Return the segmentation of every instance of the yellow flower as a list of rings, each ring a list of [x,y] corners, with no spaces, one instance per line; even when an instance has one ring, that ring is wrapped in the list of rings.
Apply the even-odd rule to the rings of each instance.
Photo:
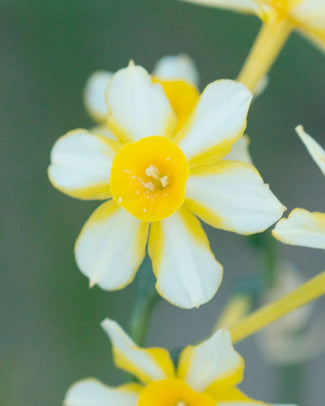
[[[244,366],[244,362],[241,356],[233,349],[229,332],[222,329],[217,331],[207,340],[196,346],[188,346],[181,352],[176,370],[173,362],[167,350],[160,348],[152,348],[146,349],[138,347],[114,321],[106,319],[101,325],[111,340],[114,359],[116,366],[136,376],[141,383],[126,384],[113,389],[92,378],[76,382],[67,392],[64,403],[65,406],[81,406],[86,404],[100,406],[110,405],[119,406],[241,406],[267,405],[265,403],[251,399],[235,387],[242,381]]]
[[[273,236],[282,242],[288,244],[316,248],[325,249],[325,213],[317,212],[310,212],[301,208],[297,208],[292,211],[287,219],[280,220],[272,232]],[[299,136],[305,145],[312,157],[325,176],[325,151],[315,140],[304,131],[302,126],[298,126],[296,130]]]
[[[143,68],[131,65],[117,72],[110,80],[106,96],[108,108],[108,125],[116,140],[80,129],[70,132],[58,140],[52,149],[49,176],[53,185],[66,194],[83,199],[111,199],[96,210],[85,225],[76,243],[75,254],[79,268],[90,280],[91,285],[97,284],[107,290],[119,289],[132,282],[136,272],[144,257],[147,244],[157,282],[156,287],[161,295],[175,305],[186,308],[196,307],[208,301],[214,296],[222,277],[222,267],[215,259],[210,249],[208,240],[196,216],[214,227],[243,234],[249,234],[263,231],[281,217],[284,208],[269,189],[253,166],[242,162],[222,160],[229,152],[233,144],[241,137],[246,125],[246,117],[252,94],[241,84],[227,80],[213,82],[204,90],[194,110],[189,109],[185,99],[183,103],[177,103],[177,90],[184,85],[180,81],[168,82],[169,99],[166,97],[164,84],[154,82]],[[179,130],[179,122],[188,118]]]

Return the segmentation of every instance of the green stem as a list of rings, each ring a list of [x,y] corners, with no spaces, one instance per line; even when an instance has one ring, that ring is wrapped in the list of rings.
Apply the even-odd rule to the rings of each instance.
[[[268,288],[272,286],[275,279],[278,266],[278,258],[275,241],[271,234],[268,232],[263,232],[265,233],[256,234],[248,237],[249,241],[256,249],[257,253],[259,257],[259,264],[258,269],[261,269],[262,273],[261,275],[263,279],[264,288]]]
[[[277,385],[279,389],[278,398],[281,399],[281,402],[286,403],[287,402],[295,404],[303,404],[303,394],[304,390],[303,386],[304,378],[304,364],[296,364],[292,365],[286,365],[280,366],[276,368],[276,375],[278,380]]]
[[[147,328],[152,312],[160,297],[155,288],[155,280],[148,257],[142,265],[136,280],[136,289],[133,308],[130,319],[129,326],[130,335],[137,344],[141,346],[144,344],[147,331]]]

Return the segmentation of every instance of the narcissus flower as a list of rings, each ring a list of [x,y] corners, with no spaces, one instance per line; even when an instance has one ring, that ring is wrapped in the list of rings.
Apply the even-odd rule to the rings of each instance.
[[[177,92],[186,82],[169,82],[168,88],[152,79],[143,68],[131,65],[117,72],[110,81],[106,97],[108,108],[108,125],[116,140],[84,130],[77,130],[70,132],[58,140],[52,149],[49,176],[53,185],[66,194],[83,199],[111,199],[96,210],[85,225],[76,243],[75,254],[79,268],[90,280],[91,285],[97,284],[107,290],[120,289],[131,282],[145,255],[147,240],[149,253],[157,280],[156,289],[165,298],[179,307],[190,308],[201,305],[213,297],[221,281],[222,267],[215,259],[210,249],[207,238],[196,216],[215,227],[243,234],[249,234],[263,231],[281,217],[284,208],[269,189],[253,166],[242,162],[223,160],[245,129],[247,113],[252,94],[241,84],[227,80],[213,82],[204,91],[194,109],[183,97],[184,93],[180,90],[181,100],[177,99]],[[165,94],[173,95],[174,105]]]
[[[305,36],[325,51],[325,4],[324,0],[181,0],[208,6],[219,7],[239,12],[255,14],[265,21],[269,19],[273,19],[286,20],[288,25],[289,32],[294,29],[296,29]]]
[[[288,244],[316,248],[325,249],[325,213],[317,212],[310,212],[301,208],[297,208],[292,211],[287,219],[283,219],[278,222],[275,228],[272,232],[273,236],[282,242]],[[299,136],[305,145],[312,157],[325,176],[325,151],[313,138],[304,131],[302,126],[298,126],[296,130]]]
[[[252,13],[257,15],[263,20],[263,24],[259,34],[238,77],[238,81],[244,84],[255,94],[267,76],[269,71],[284,45],[290,34],[293,30],[297,30],[309,39],[315,44],[325,51],[325,2],[322,0],[182,0],[194,3],[223,8],[246,13]]]
[[[64,406],[80,406],[89,405],[104,406],[108,405],[121,406],[241,406],[267,405],[264,403],[250,398],[235,387],[241,382],[244,368],[244,362],[241,356],[233,349],[229,332],[221,329],[214,333],[210,338],[198,345],[186,347],[181,353],[176,368],[167,350],[160,348],[152,348],[146,349],[138,347],[115,322],[106,319],[101,325],[111,340],[115,364],[120,368],[136,376],[141,383],[130,383],[114,388],[107,386],[92,378],[76,382],[68,391],[64,402]]]
[[[176,81],[181,81],[190,84],[195,89],[191,89],[192,97],[198,98],[198,93],[196,89],[199,83],[199,74],[195,63],[187,54],[180,54],[178,55],[168,55],[161,58],[157,61],[152,73],[153,77],[163,82]],[[93,73],[87,80],[84,93],[84,102],[86,109],[95,122],[96,122],[104,127],[99,129],[102,131],[109,131],[106,124],[108,112],[108,107],[106,103],[105,96],[106,90],[110,80],[115,72],[101,70]],[[94,129],[98,131],[98,128]],[[189,88],[187,91],[190,92]]]

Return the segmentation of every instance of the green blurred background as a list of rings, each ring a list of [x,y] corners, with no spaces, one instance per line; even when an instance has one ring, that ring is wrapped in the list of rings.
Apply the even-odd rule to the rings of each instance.
[[[50,186],[46,172],[51,148],[56,139],[70,129],[93,125],[83,108],[82,93],[86,79],[96,69],[115,70],[126,65],[131,58],[150,70],[161,55],[185,52],[194,58],[200,71],[202,86],[218,78],[235,78],[259,28],[259,21],[251,16],[242,16],[215,9],[202,8],[172,0],[78,0],[30,0],[2,0],[0,7],[0,57],[1,197],[1,233],[0,336],[0,404],[11,406],[60,405],[68,386],[78,379],[94,376],[110,384],[122,383],[124,375],[113,367],[108,341],[98,323],[108,315],[126,327],[134,290],[133,285],[119,292],[108,293],[96,288],[89,290],[87,281],[76,268],[73,256],[73,245],[82,225],[96,206],[98,202],[82,202],[64,196]],[[252,105],[248,121],[248,133],[251,137],[251,151],[255,164],[280,200],[290,209],[299,206],[314,210],[325,210],[324,178],[309,157],[292,129],[300,123],[325,146],[325,56],[297,35],[292,35],[271,74],[271,82],[265,93]],[[207,335],[220,312],[234,280],[254,272],[256,263],[253,249],[244,237],[207,228],[213,250],[225,267],[224,281],[215,299],[198,310],[188,311],[177,309],[162,300],[155,310],[147,340],[147,345],[163,345],[169,348],[196,342]],[[252,396],[277,403],[300,397],[300,406],[324,406],[322,374],[325,358],[319,357],[299,367],[303,381],[298,387],[282,381],[285,373],[295,379],[296,370],[274,368],[267,365],[254,339],[249,339],[237,346],[246,359],[246,375],[242,388]],[[277,244],[280,252],[298,265],[307,278],[316,275],[324,264],[324,252]]]

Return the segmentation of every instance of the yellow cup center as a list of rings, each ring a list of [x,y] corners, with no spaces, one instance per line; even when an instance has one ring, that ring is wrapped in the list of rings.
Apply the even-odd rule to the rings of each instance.
[[[183,203],[185,196],[185,187],[189,172],[188,162],[182,150],[172,141],[164,137],[158,136],[149,136],[132,143],[126,144],[117,154],[114,158],[111,171],[110,185],[113,198],[117,203],[136,217],[144,221],[157,221],[167,217],[174,213]]]
[[[171,378],[160,381],[154,382],[145,387],[140,394],[137,406],[215,406],[216,402],[212,397],[204,393],[199,393],[194,391],[183,381]]]

